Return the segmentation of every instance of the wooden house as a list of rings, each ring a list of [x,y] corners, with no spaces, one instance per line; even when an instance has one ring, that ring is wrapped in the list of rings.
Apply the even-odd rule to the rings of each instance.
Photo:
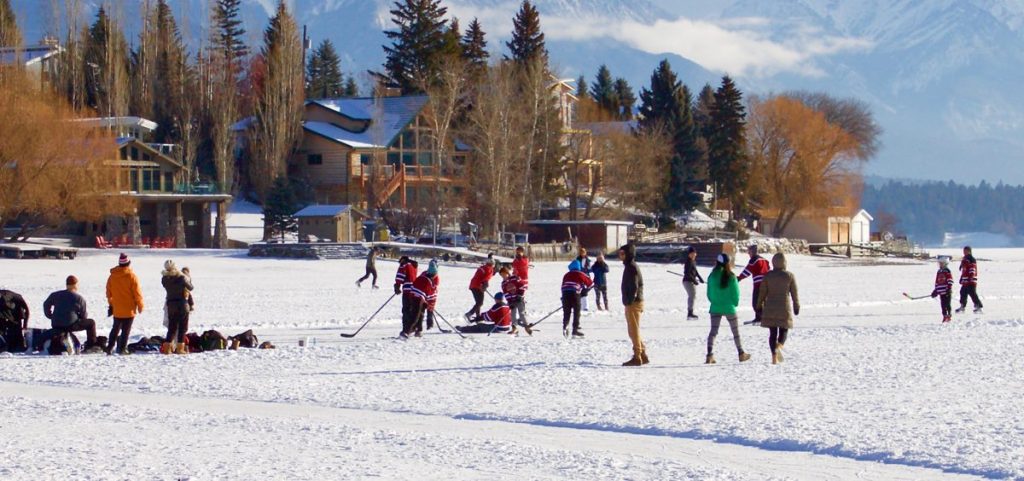
[[[294,214],[298,221],[299,240],[306,239],[346,243],[363,241],[363,230],[362,221],[366,216],[349,205],[312,205],[304,208]]]

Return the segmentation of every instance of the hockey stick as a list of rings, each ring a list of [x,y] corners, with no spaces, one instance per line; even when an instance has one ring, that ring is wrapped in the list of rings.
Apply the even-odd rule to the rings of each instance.
[[[562,310],[564,308],[560,307],[559,308],[549,313],[539,320],[533,323],[527,324],[529,325],[525,326],[531,329],[556,313]]]
[[[353,338],[376,317],[378,313],[382,311],[397,295],[398,294],[392,294],[384,304],[365,321],[359,329],[353,333],[350,334],[346,333],[341,333],[340,336],[346,338]]]
[[[665,271],[667,272],[674,275],[681,277],[686,277],[682,274],[680,274],[676,272],[672,271]]]
[[[449,326],[449,327],[453,330],[448,332],[453,332],[457,334],[462,338],[465,339],[466,337],[459,331],[439,312],[435,311],[435,315],[438,317]]]
[[[435,322],[433,322],[433,326],[437,328],[439,332],[446,334],[450,333],[453,331],[442,328],[439,323],[437,323],[435,318]],[[430,313],[427,314],[430,315]]]
[[[903,293],[902,293],[904,297],[908,298],[910,300],[919,300],[928,298],[932,297],[930,296],[932,295],[916,296],[917,297],[911,296],[905,292]]]

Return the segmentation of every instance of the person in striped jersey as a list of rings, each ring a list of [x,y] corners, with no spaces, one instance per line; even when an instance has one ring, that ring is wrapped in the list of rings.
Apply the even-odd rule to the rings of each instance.
[[[960,313],[965,312],[968,298],[970,298],[974,307],[974,313],[978,314],[982,313],[983,306],[977,293],[978,273],[978,269],[977,262],[972,253],[972,248],[966,245],[963,249],[963,257],[959,266],[960,274],[960,306],[955,312]]]
[[[403,330],[399,337],[406,338],[413,335],[420,336],[422,330],[421,326],[424,315],[431,316],[436,304],[437,292],[439,281],[438,271],[436,262],[431,261],[427,271],[417,277],[410,288],[404,295],[403,318]]]
[[[527,284],[519,277],[511,273],[507,267],[503,267],[499,270],[499,274],[502,279],[501,288],[504,298],[512,312],[513,320],[516,325],[528,326],[525,314],[525,295],[527,288]]]
[[[761,317],[761,310],[758,306],[759,290],[763,278],[771,269],[769,262],[759,255],[757,244],[748,246],[748,252],[750,259],[746,267],[738,277],[738,281],[741,281],[748,277],[752,279],[753,286],[752,295],[752,306],[754,310],[755,317],[752,323],[756,324],[760,323]]]
[[[572,320],[572,337],[584,337],[580,329],[581,299],[585,292],[593,286],[593,282],[589,276],[583,272],[582,266],[579,260],[573,260],[569,266],[569,272],[564,275],[561,286],[563,313],[563,333],[568,337],[568,330],[570,319]]]
[[[934,289],[931,294],[932,298],[939,298],[943,318],[941,322],[945,323],[950,322],[952,318],[952,310],[951,306],[952,290],[954,283],[952,274],[948,266],[950,258],[947,256],[939,256],[938,259],[939,268],[936,275]]]
[[[487,333],[494,332],[503,333],[510,332],[512,325],[511,309],[505,302],[505,295],[499,292],[494,295],[494,305],[477,319],[477,323],[469,326],[455,326],[461,333]]]

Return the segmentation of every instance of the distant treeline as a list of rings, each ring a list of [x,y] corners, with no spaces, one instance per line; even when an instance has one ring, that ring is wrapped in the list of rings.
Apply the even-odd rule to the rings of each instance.
[[[895,181],[865,186],[862,203],[863,207],[875,217],[875,222],[871,229],[909,235],[916,242],[933,243],[941,241],[945,232],[988,232],[1004,234],[1014,238],[1018,237],[1024,225],[1024,186],[994,185],[984,182],[975,186],[961,185],[950,181],[913,184]]]

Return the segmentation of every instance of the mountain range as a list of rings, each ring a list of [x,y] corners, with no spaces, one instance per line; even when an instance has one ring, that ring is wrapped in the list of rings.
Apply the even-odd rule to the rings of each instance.
[[[606,63],[614,75],[626,78],[638,92],[660,60],[667,57],[684,82],[696,91],[706,83],[716,84],[724,73],[733,76],[746,93],[760,95],[800,89],[822,91],[841,97],[856,97],[868,103],[884,131],[881,151],[865,168],[870,175],[919,179],[1024,183],[1024,95],[1018,91],[1024,83],[1024,0],[661,0],[537,0],[554,68],[565,78],[593,77],[599,65]],[[307,27],[313,43],[329,37],[343,55],[343,68],[351,74],[379,68],[383,61],[384,28],[389,28],[389,0],[290,0],[298,21]],[[445,0],[450,15],[458,17],[464,28],[472,18],[479,18],[487,34],[493,56],[502,55],[519,0]],[[55,29],[49,1],[12,0],[27,41],[34,41]],[[170,0],[188,41],[194,46],[202,39],[210,0]],[[243,16],[251,44],[256,45],[277,0],[243,0]],[[138,19],[141,0],[121,0],[113,6],[117,14],[128,20]],[[80,0],[88,23],[100,0]],[[128,21],[130,35],[136,34],[138,21]]]

